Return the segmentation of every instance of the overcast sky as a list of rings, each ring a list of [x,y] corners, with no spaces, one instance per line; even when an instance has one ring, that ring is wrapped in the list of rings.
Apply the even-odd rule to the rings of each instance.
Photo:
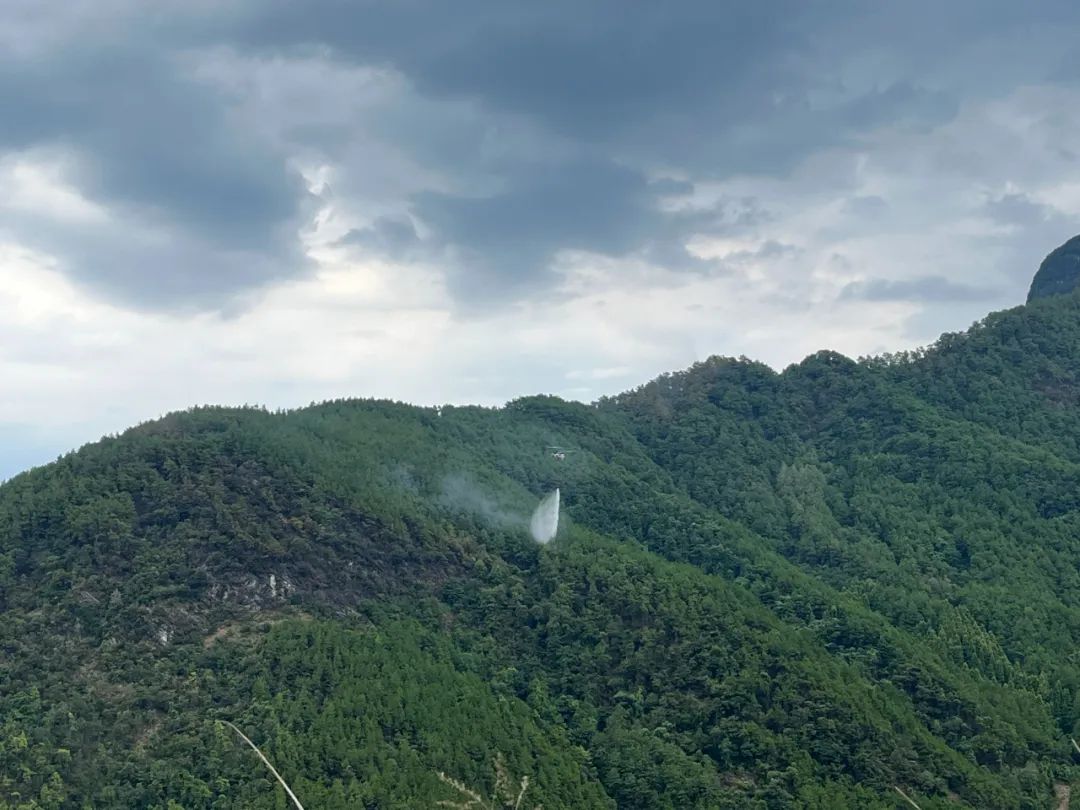
[[[1080,228],[1080,12],[1074,1],[959,0],[910,2],[499,0],[236,0],[4,0],[0,19],[0,479],[102,435],[196,403],[295,405],[341,396],[386,397],[419,403],[495,403],[541,391],[589,401],[716,354],[750,356],[780,369],[823,347],[855,356],[923,345],[994,310],[1020,304],[1040,259]]]

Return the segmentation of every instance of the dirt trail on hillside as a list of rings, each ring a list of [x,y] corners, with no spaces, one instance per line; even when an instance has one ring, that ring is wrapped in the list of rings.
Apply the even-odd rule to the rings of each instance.
[[[1068,784],[1058,783],[1054,785],[1055,796],[1058,802],[1057,806],[1057,810],[1069,810],[1071,794],[1071,788]]]

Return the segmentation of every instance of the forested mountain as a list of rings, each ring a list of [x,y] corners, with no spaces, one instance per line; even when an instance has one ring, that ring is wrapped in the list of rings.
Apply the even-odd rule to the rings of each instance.
[[[1028,301],[1071,292],[1080,282],[1080,236],[1076,236],[1056,249],[1044,260],[1034,278],[1028,294]]]
[[[259,744],[309,809],[480,806],[567,809],[846,808],[1063,808],[1080,766],[1080,596],[1080,290],[1058,278],[1063,295],[1042,295],[917,352],[855,360],[823,351],[779,373],[746,359],[716,358],[591,405],[533,396],[494,410],[343,399],[279,414],[257,409],[198,408],[134,428],[10,480],[0,496],[0,808],[286,808],[287,796],[223,720],[233,722]],[[564,517],[555,541],[539,546],[528,533],[528,516],[541,497],[559,487]],[[550,445],[573,451],[556,460]]]

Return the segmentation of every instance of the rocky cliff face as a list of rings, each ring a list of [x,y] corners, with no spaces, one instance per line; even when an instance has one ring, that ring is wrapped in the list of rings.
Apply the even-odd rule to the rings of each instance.
[[[1028,303],[1034,300],[1055,295],[1069,294],[1077,287],[1080,280],[1080,236],[1075,236],[1049,254],[1042,263],[1033,280],[1027,298]]]

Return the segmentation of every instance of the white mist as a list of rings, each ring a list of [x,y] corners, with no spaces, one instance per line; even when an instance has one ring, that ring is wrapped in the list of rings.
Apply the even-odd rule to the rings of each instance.
[[[560,504],[560,492],[557,487],[553,492],[544,498],[533,513],[530,524],[531,534],[538,543],[546,543],[555,537],[558,527]]]

